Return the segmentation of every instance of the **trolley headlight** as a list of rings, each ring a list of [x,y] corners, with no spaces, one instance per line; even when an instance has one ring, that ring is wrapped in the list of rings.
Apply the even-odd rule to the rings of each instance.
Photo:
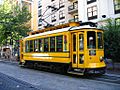
[[[100,56],[100,61],[102,62],[104,59],[104,57]]]

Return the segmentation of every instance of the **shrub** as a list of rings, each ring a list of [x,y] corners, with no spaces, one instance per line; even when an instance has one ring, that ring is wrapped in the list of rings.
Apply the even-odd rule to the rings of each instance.
[[[104,41],[105,55],[106,58],[110,58],[114,61],[112,62],[120,62],[120,23],[119,25],[114,21],[116,20],[110,20],[112,19],[108,20],[106,25],[105,26],[101,26],[101,28],[105,30],[104,33]]]

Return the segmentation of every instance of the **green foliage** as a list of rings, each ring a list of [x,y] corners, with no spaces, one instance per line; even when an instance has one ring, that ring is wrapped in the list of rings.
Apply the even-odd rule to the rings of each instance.
[[[114,21],[116,20],[110,20],[112,19],[108,20],[106,25],[101,27],[101,28],[105,30],[104,35],[104,40],[105,52],[105,56],[106,58],[110,58],[115,62],[120,62],[120,25],[119,25]]]
[[[27,25],[27,24],[30,20],[31,19],[31,15],[28,10],[27,7],[23,6],[22,8],[17,5],[13,4],[14,3],[10,4],[10,0],[6,0],[3,2],[5,2],[4,4],[0,6],[0,45],[9,44],[11,44],[11,42],[14,43],[21,38],[25,36],[26,36],[27,32],[31,31],[30,30],[30,25]]]

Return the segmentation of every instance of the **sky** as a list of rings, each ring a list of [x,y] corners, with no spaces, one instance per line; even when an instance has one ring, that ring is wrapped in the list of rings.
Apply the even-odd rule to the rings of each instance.
[[[1,3],[1,2],[4,0],[0,0],[0,5]]]

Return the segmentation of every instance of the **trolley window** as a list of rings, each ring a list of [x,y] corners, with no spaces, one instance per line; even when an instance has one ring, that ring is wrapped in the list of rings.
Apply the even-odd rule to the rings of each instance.
[[[88,49],[95,49],[96,47],[96,33],[93,31],[88,31],[87,34],[87,45]]]
[[[59,36],[57,36],[56,39],[56,48],[57,52],[62,52],[63,50],[63,35]]]
[[[39,52],[43,52],[43,39],[39,39],[38,42],[38,46]]]
[[[30,48],[30,52],[33,52],[33,40],[32,40],[29,42],[30,46],[29,44]]]
[[[48,38],[44,38],[44,52],[48,52],[49,50],[49,39]]]
[[[25,52],[29,52],[29,41],[26,41],[25,44]]]
[[[97,32],[98,44],[98,49],[103,49],[103,37],[101,32]]]
[[[50,52],[55,52],[55,37],[50,37]]]
[[[34,52],[38,52],[38,40],[34,40]]]
[[[76,51],[76,34],[73,34],[73,51]]]
[[[64,35],[64,51],[67,51],[67,35]]]
[[[84,38],[83,34],[79,34],[79,49],[80,51],[84,50]]]

